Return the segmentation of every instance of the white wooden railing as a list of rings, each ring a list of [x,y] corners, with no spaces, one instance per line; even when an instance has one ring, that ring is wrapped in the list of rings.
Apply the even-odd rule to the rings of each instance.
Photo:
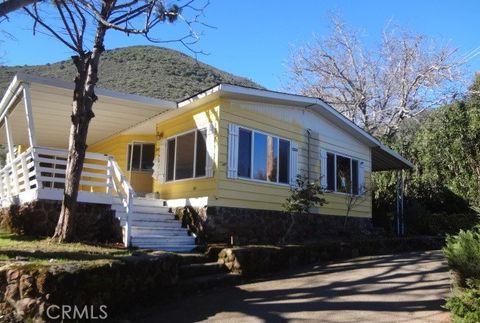
[[[125,212],[126,214],[124,231],[125,242],[124,240],[125,246],[129,247],[131,238],[131,228],[130,224],[133,211],[133,201],[136,195],[132,187],[123,174],[117,162],[113,158],[112,156],[109,156],[108,164],[109,180],[111,185],[106,186],[112,188],[111,192],[115,192],[125,208]]]
[[[11,161],[8,160],[6,165],[0,172],[0,204],[11,203],[14,197],[19,196],[23,193],[35,189],[40,189],[44,190],[53,189],[59,190],[64,189],[68,150],[40,147],[33,147],[20,154]],[[130,246],[130,225],[133,201],[135,193],[130,184],[123,174],[118,164],[112,156],[87,152],[81,175],[79,192],[102,193],[110,204],[114,198],[118,198],[124,207],[126,215],[125,234],[125,245]]]
[[[36,178],[32,153],[32,149],[28,149],[16,157],[12,160],[8,160],[5,166],[0,171],[0,199],[2,203],[7,199],[18,195],[23,192],[25,192],[37,187],[38,185]]]

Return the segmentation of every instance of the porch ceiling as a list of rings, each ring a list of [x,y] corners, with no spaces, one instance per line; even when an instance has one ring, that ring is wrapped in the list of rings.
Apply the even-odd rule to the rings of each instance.
[[[106,90],[98,89],[96,92],[98,99],[94,106],[95,115],[90,124],[87,143],[92,144],[102,140],[140,123],[145,120],[176,107],[175,103],[167,101],[150,99],[132,95],[127,95]],[[45,78],[38,78],[40,82],[33,82],[29,78],[31,102],[37,145],[62,148],[68,146],[73,89],[73,84],[65,82],[54,84],[42,82]],[[15,145],[29,145],[24,102],[20,97],[10,114],[9,119],[13,135],[13,141]],[[6,143],[6,136],[3,122],[1,122],[0,137],[1,142]],[[150,133],[155,134],[155,128],[151,128]]]

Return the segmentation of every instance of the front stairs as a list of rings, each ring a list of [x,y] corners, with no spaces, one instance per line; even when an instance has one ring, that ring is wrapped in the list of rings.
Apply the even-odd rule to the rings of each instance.
[[[188,252],[193,250],[196,246],[195,241],[195,237],[189,234],[188,229],[182,228],[180,220],[175,219],[174,215],[168,207],[164,206],[164,200],[135,197],[133,203],[133,213],[130,214],[131,242],[131,246],[143,249],[161,250],[179,252]],[[120,199],[115,198],[111,208],[116,211],[116,215],[121,222],[123,228],[126,221],[125,208]]]

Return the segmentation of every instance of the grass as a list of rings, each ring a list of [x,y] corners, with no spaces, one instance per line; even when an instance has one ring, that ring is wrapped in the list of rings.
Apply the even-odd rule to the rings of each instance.
[[[31,262],[46,262],[50,263],[55,262],[62,262],[60,263],[72,262],[102,260],[112,260],[131,255],[133,251],[117,246],[112,246],[81,243],[58,243],[53,241],[49,238],[42,239],[15,235],[0,231],[0,261],[4,263],[19,260],[27,260]]]

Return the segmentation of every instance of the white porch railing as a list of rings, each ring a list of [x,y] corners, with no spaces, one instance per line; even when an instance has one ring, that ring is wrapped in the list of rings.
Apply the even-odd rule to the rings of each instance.
[[[40,147],[34,147],[28,149],[6,164],[0,172],[0,199],[1,205],[15,203],[15,198],[31,191],[60,191],[64,189],[68,150]],[[130,246],[130,219],[135,192],[123,174],[119,166],[112,156],[87,152],[81,175],[79,194],[84,192],[105,197],[105,202],[111,204],[114,198],[119,198],[125,209],[126,216],[125,233],[125,245]],[[62,194],[57,196],[61,198]]]
[[[6,164],[0,172],[0,196],[1,202],[14,196],[18,196],[20,193],[28,191],[38,186],[36,178],[33,160],[32,149],[30,148],[12,160],[8,160]]]

